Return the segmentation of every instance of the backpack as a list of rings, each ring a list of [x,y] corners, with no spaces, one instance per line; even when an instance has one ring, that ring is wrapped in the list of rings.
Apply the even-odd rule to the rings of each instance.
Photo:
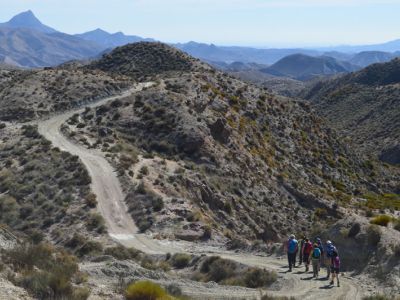
[[[319,259],[321,255],[321,252],[319,248],[314,248],[313,255],[312,253],[312,258]]]
[[[333,253],[336,249],[336,247],[331,244],[331,245],[328,246],[326,250],[327,250],[327,257],[331,258],[332,256],[333,258]]]
[[[298,240],[292,239],[288,241],[288,252],[290,253],[294,253],[296,252],[298,243],[297,241]]]
[[[324,248],[321,243],[318,243],[318,247],[320,251],[320,252],[323,256],[324,252]]]

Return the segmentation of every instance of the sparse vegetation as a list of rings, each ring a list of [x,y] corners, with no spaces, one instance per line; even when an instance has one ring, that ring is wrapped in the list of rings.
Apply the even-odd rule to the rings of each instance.
[[[90,211],[85,206],[85,201],[88,206],[94,206],[93,196],[89,193],[90,176],[78,158],[51,146],[48,141],[39,135],[35,126],[25,125],[20,131],[13,134],[18,138],[6,142],[0,145],[0,223],[8,224],[12,229],[24,232],[32,237],[51,230],[53,224],[57,224],[58,229],[64,229],[70,232],[83,220],[90,220]],[[64,239],[69,235],[64,234]]]
[[[73,278],[78,275],[78,266],[76,258],[62,251],[56,250],[53,246],[43,243],[36,245],[23,244],[18,246],[14,249],[6,251],[2,254],[2,259],[7,263],[11,264],[20,275],[13,278],[14,283],[27,289],[33,295],[41,299],[60,299],[83,300],[87,299],[91,293],[87,288],[75,287],[72,283]]]
[[[187,267],[192,258],[190,255],[182,253],[177,253],[172,256],[171,261],[173,267],[180,269]]]
[[[128,300],[173,300],[174,298],[168,295],[168,294],[162,287],[155,283],[148,281],[138,281],[138,282],[130,284],[127,288],[125,292],[125,298]]]
[[[372,224],[378,225],[382,226],[387,227],[389,223],[393,220],[393,218],[387,215],[380,215],[375,217],[369,222]]]
[[[117,246],[113,247],[109,247],[104,250],[104,254],[113,256],[117,259],[122,260],[134,259],[138,258],[141,253],[139,250],[132,248],[128,248],[121,246]]]
[[[206,258],[201,265],[199,272],[195,274],[193,279],[206,282],[211,281],[226,285],[232,285],[243,286],[251,288],[256,288],[265,287],[270,285],[277,280],[277,273],[257,268],[245,268],[244,270],[239,268],[237,263],[230,260],[220,258],[220,257],[215,256]]]

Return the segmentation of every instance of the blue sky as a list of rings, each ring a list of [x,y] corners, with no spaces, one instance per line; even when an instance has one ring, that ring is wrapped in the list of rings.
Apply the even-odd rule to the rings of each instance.
[[[276,46],[323,46],[345,44],[366,44],[382,42],[400,38],[400,0],[107,0],[0,0],[0,21],[5,21],[19,12],[31,9],[43,23],[68,33],[79,33],[100,27],[111,32],[121,31],[125,33],[155,38],[167,42],[186,42],[192,40],[223,45]]]

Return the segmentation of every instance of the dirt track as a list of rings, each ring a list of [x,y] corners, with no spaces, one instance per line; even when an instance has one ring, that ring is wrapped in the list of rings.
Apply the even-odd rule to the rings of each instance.
[[[147,235],[139,234],[136,226],[128,212],[124,200],[124,195],[117,176],[111,166],[100,151],[87,149],[70,141],[61,134],[60,128],[63,123],[75,113],[82,112],[84,108],[54,116],[38,123],[39,131],[44,137],[52,142],[54,146],[79,157],[86,167],[92,179],[92,189],[97,196],[99,212],[103,215],[108,229],[109,235],[124,246],[136,248],[150,254],[158,254],[182,252],[190,252],[198,254],[208,254],[219,255],[248,265],[262,267],[276,270],[280,276],[284,286],[275,291],[269,291],[271,295],[294,296],[303,299],[361,299],[360,288],[354,280],[342,277],[340,288],[328,286],[328,281],[312,280],[310,274],[305,274],[297,269],[292,273],[286,273],[286,259],[279,260],[275,257],[264,257],[247,254],[236,254],[218,249],[213,249],[199,245],[194,245],[186,242],[166,241],[156,240]],[[183,289],[187,294],[197,299],[257,299],[261,296],[258,290],[247,290],[243,292],[233,288],[225,287],[211,287],[206,290],[188,287]],[[151,82],[138,85],[120,95],[104,99],[88,106],[94,107],[136,92],[147,86],[151,85]]]

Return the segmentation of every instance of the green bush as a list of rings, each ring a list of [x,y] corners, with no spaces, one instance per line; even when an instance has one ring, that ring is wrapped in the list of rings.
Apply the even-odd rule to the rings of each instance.
[[[40,299],[65,299],[78,300],[87,299],[90,293],[87,289],[84,294],[81,289],[75,288],[72,284],[72,279],[79,271],[78,265],[76,257],[70,255],[64,252],[56,250],[52,245],[41,243],[37,245],[23,244],[11,250],[5,251],[2,257],[5,262],[13,265],[14,267],[21,275],[15,279],[14,283],[23,287],[36,297]]]
[[[115,258],[119,260],[121,260],[136,259],[141,253],[142,252],[134,248],[127,248],[123,246],[117,246],[115,247],[110,247],[105,249],[104,254],[113,256]]]
[[[192,257],[190,255],[181,253],[177,253],[172,256],[171,261],[173,267],[180,269],[184,268],[188,266],[190,262]]]
[[[125,296],[127,300],[154,300],[169,299],[173,299],[168,296],[167,292],[159,285],[149,281],[138,281],[138,282],[130,284],[127,288],[125,292]]]
[[[277,280],[277,274],[274,272],[269,271],[260,269],[258,268],[249,268],[244,275],[244,280],[243,278],[246,287],[253,288],[257,288],[269,286]]]
[[[232,261],[220,258],[221,257],[208,257],[203,263],[200,269],[200,272],[205,273],[207,281],[212,281],[219,282],[227,279],[235,275],[236,268],[236,264]]]
[[[95,194],[91,193],[90,193],[86,196],[85,201],[86,205],[91,208],[96,208],[97,204],[98,204],[97,200],[97,196]]]
[[[92,213],[94,214],[91,214],[87,222],[87,225],[88,229],[93,231],[95,230],[100,233],[102,233],[106,232],[105,220],[104,219],[101,215],[97,213]]]
[[[387,227],[390,222],[392,221],[392,217],[391,217],[387,215],[381,215],[374,217],[370,222],[371,224],[380,225],[378,226],[383,226]]]

